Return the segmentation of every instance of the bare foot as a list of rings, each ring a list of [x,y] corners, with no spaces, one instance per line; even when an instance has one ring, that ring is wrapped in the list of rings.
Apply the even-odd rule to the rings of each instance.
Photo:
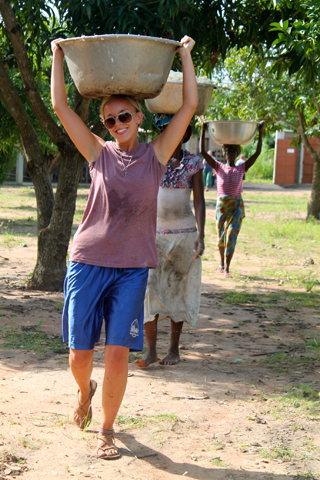
[[[158,358],[156,353],[152,354],[147,352],[144,356],[140,359],[135,360],[135,362],[138,366],[142,368],[146,368],[152,363],[154,363],[158,361]]]
[[[162,365],[175,365],[180,361],[180,357],[179,354],[171,352],[168,352],[166,356],[159,362]]]

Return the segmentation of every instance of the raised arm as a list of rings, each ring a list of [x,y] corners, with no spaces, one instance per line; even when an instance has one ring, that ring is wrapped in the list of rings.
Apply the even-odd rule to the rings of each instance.
[[[261,153],[262,143],[263,130],[264,126],[264,121],[261,121],[258,127],[259,135],[257,147],[256,151],[245,163],[245,171],[249,171],[247,170],[253,165],[260,154]]]
[[[191,56],[191,51],[194,45],[195,41],[186,35],[181,41],[182,45],[177,51],[180,55],[183,73],[183,105],[173,117],[166,129],[157,137],[152,142],[158,160],[164,165],[166,164],[183,137],[198,105],[198,91],[194,68]]]
[[[210,166],[214,168],[212,169],[216,169],[216,164],[215,160],[212,156],[208,154],[205,148],[205,133],[207,129],[207,123],[204,122],[201,127],[200,147],[200,152],[201,154]]]
[[[104,143],[103,139],[93,134],[87,127],[80,117],[68,106],[66,90],[63,69],[63,65],[64,55],[62,50],[57,44],[58,40],[54,40],[51,45],[52,47],[53,56],[51,76],[51,96],[53,108],[61,121],[72,141],[80,152],[87,160],[90,163],[95,161],[98,157]]]

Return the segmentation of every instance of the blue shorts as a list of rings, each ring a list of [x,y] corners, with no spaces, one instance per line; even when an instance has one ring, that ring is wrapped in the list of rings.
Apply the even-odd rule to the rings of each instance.
[[[69,348],[80,350],[91,350],[99,340],[102,328],[103,318],[105,319],[106,345],[118,345],[126,347],[133,351],[141,351],[143,347],[143,334],[144,300],[148,276],[148,268],[114,268],[93,266],[75,262],[69,262],[67,273],[64,284],[64,292],[65,302],[62,317],[62,327],[63,341],[68,342]]]

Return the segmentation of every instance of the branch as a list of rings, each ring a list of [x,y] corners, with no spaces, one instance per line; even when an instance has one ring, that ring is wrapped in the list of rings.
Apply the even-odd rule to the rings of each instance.
[[[86,123],[87,123],[89,112],[89,110],[91,99],[83,97],[78,91],[76,88],[76,91],[74,101],[74,110],[76,114]]]
[[[106,129],[103,124],[100,120],[100,118],[95,121],[91,130],[94,134],[104,139],[106,137],[107,133]]]
[[[320,113],[320,106],[315,94],[315,92],[312,97],[316,106],[316,108],[319,115]]]
[[[8,0],[0,0],[0,11],[7,31],[14,50],[15,58],[16,58],[22,81],[25,92],[31,107],[41,126],[52,142],[55,144],[65,142],[66,136],[61,128],[59,128],[47,110],[45,105],[40,96],[32,71],[31,65],[27,53],[22,33],[21,28],[15,16]]]
[[[277,117],[276,119],[284,124],[290,128],[298,132],[299,132],[299,127],[287,121],[281,117]]]
[[[305,119],[302,111],[301,111],[299,105],[297,108],[297,114],[299,122],[299,132],[301,136],[303,142],[314,162],[318,161],[317,160],[317,155],[315,151],[312,147],[306,134],[305,133]]]
[[[0,98],[5,100],[3,103],[5,107],[14,119],[20,134],[24,148],[29,158],[37,155],[40,159],[43,156],[38,139],[37,133],[34,128],[32,123],[18,94],[4,66],[3,62],[0,61]],[[33,153],[35,155],[30,155],[30,149],[27,145],[32,145]]]

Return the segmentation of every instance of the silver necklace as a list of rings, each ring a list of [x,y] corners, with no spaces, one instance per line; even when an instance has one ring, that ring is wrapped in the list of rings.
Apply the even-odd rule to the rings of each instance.
[[[119,152],[121,160],[123,167],[123,169],[125,177],[126,177],[127,173],[127,170],[131,163],[132,163],[132,158],[134,157],[130,156],[129,159],[128,163],[129,164],[125,165],[120,149]]]

